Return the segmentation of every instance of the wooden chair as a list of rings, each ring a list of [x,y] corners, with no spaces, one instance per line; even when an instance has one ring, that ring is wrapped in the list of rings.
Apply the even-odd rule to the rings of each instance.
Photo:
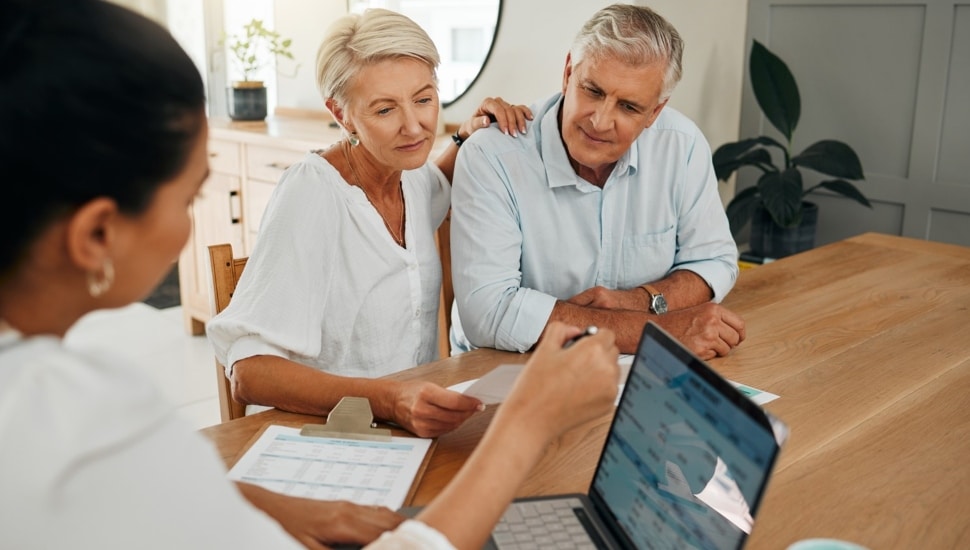
[[[451,323],[451,310],[454,299],[454,292],[452,280],[452,273],[450,249],[450,212],[437,231],[437,244],[442,265],[442,277],[441,300],[439,312],[439,355],[442,359],[450,356],[450,345],[449,334]]]
[[[233,258],[233,252],[230,244],[208,245],[213,285],[214,313],[218,314],[228,306],[248,258]],[[217,360],[215,361],[219,398],[221,420],[224,422],[245,416],[245,405],[238,402],[232,398],[231,381],[225,374],[225,367]]]

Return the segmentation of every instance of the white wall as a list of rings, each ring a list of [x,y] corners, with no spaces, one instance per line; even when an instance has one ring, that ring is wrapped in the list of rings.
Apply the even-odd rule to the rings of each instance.
[[[277,78],[277,101],[279,106],[303,109],[324,110],[323,100],[318,91],[315,80],[315,65],[317,49],[324,34],[333,20],[347,12],[347,0],[276,0],[274,14],[276,29],[282,36],[293,39],[291,50],[299,66],[295,75],[292,74],[295,67],[292,62],[281,63],[280,72]]]

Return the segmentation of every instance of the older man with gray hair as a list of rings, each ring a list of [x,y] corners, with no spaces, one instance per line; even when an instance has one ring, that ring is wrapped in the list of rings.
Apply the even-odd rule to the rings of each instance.
[[[718,304],[733,286],[738,273],[737,252],[717,190],[709,144],[693,122],[666,104],[682,73],[683,40],[671,24],[647,7],[617,4],[598,11],[582,28],[566,57],[561,92],[532,108],[534,116],[525,136],[514,139],[493,128],[474,133],[459,152],[452,199],[452,260],[457,312],[452,334],[452,347],[460,351],[474,346],[523,351],[533,348],[550,321],[557,320],[578,326],[594,325],[613,329],[621,352],[633,353],[645,322],[653,319],[703,358],[725,355],[745,338],[744,320]]]

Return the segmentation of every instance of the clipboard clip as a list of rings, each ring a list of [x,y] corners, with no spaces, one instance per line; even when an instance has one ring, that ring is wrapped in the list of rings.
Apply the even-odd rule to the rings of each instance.
[[[363,397],[350,397],[344,396],[328,414],[326,424],[307,424],[302,427],[300,435],[311,437],[322,437],[377,441],[391,441],[391,430],[374,427],[372,410],[368,399]]]

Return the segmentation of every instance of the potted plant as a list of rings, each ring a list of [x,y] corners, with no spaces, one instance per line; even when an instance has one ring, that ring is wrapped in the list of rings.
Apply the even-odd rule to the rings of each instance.
[[[242,34],[234,34],[223,38],[222,42],[227,45],[235,65],[242,75],[242,79],[234,81],[228,91],[229,116],[234,120],[263,120],[267,114],[266,88],[262,81],[253,80],[259,70],[275,62],[277,56],[295,59],[290,49],[291,39],[283,39],[280,34],[265,27],[260,19],[253,19],[242,27]]]
[[[750,250],[757,256],[775,258],[790,255],[813,247],[817,220],[818,206],[804,199],[810,192],[821,188],[845,196],[871,208],[870,202],[849,180],[864,180],[863,170],[857,155],[851,147],[840,141],[830,139],[818,141],[796,155],[792,155],[792,137],[800,117],[800,96],[794,77],[783,61],[755,40],[750,54],[749,67],[752,88],[762,113],[784,137],[785,143],[765,135],[722,145],[713,153],[713,163],[717,179],[725,181],[740,167],[754,167],[761,171],[757,184],[742,190],[731,200],[726,209],[732,232],[735,236],[751,221]],[[835,177],[805,188],[801,169],[809,169],[826,176]]]

